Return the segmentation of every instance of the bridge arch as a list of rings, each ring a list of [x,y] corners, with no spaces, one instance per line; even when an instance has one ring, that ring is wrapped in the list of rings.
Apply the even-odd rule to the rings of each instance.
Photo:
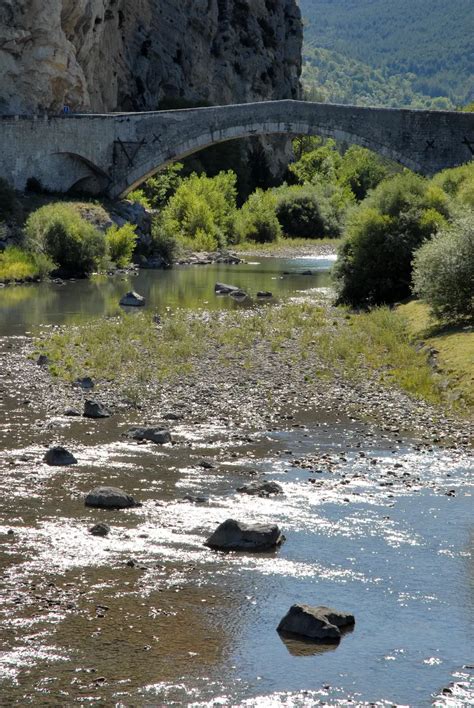
[[[431,175],[440,169],[467,161],[471,155],[463,141],[463,129],[455,130],[455,121],[450,117],[462,115],[454,113],[353,107],[292,101],[279,101],[240,105],[144,114],[135,145],[133,159],[127,154],[129,164],[114,174],[109,190],[112,196],[124,196],[164,166],[215,144],[242,138],[267,135],[319,135],[362,146],[422,174]],[[458,143],[456,154],[452,151],[454,132]]]

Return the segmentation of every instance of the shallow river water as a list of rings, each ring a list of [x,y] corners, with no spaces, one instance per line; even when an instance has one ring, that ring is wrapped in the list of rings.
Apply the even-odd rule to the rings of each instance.
[[[444,706],[474,705],[469,683],[474,657],[474,548],[472,458],[466,451],[437,448],[329,410],[303,410],[271,430],[237,429],[224,420],[204,425],[185,418],[171,423],[174,444],[161,447],[132,443],[119,435],[137,420],[127,414],[104,421],[52,417],[50,429],[36,427],[45,412],[22,406],[21,391],[13,392],[0,372],[0,500],[1,638],[0,705],[203,706],[430,705],[452,681],[460,684],[435,703]],[[177,306],[240,307],[211,293],[217,279],[246,288],[251,294],[264,288],[281,297],[329,284],[328,273],[316,274],[330,262],[257,260],[261,265],[196,267],[170,272],[145,272],[128,280],[18,288],[0,291],[0,335],[22,337],[32,326],[115,312],[117,298],[129,284],[148,297],[150,305],[158,309]],[[294,602],[330,606],[355,613],[356,626],[337,646],[282,640],[275,627]],[[206,549],[202,544],[218,523],[230,517],[246,521],[277,521],[287,540],[274,554],[221,554]],[[84,508],[83,494],[100,483],[124,488],[144,504],[141,508],[109,512]],[[258,475],[279,482],[285,495],[267,499],[246,497],[235,489]],[[45,447],[54,439],[73,450],[80,463],[73,468],[51,468],[41,462]],[[88,527],[103,520],[113,528],[107,539],[90,536]],[[206,470],[198,464],[205,457],[216,465]],[[316,459],[308,468],[301,462],[307,455]],[[296,274],[311,269],[314,275]]]

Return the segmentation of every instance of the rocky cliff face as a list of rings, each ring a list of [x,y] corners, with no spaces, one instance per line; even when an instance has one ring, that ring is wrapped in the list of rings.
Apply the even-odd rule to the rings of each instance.
[[[296,0],[0,0],[0,113],[60,111],[65,104],[75,111],[155,110],[164,101],[179,106],[181,102],[217,104],[298,97],[302,35],[301,17]]]

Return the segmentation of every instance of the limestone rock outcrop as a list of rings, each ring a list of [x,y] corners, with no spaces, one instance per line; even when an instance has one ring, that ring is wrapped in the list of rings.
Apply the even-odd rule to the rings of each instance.
[[[73,111],[118,111],[155,110],[162,105],[170,107],[196,103],[222,104],[298,97],[302,35],[301,16],[296,0],[133,0],[0,0],[0,113],[59,112],[65,104]]]

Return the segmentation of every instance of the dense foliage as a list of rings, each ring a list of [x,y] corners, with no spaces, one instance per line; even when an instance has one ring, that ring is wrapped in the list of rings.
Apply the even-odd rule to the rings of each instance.
[[[275,195],[270,191],[256,190],[249,198],[237,214],[234,227],[233,242],[240,242],[249,241],[259,243],[275,242],[282,236],[282,229],[276,213],[276,205],[277,201]]]
[[[474,319],[474,212],[455,221],[450,227],[443,230],[419,249],[415,255],[413,267],[413,276],[414,292],[429,304],[434,315],[441,320],[451,322],[465,318]]]
[[[181,173],[183,169],[183,163],[177,162],[169,165],[158,172],[152,177],[145,181],[140,188],[130,193],[127,198],[131,201],[139,203],[146,208],[151,209],[161,209],[165,207],[170,198],[176,191],[182,180]]]
[[[213,178],[209,178],[204,175],[193,174],[187,179],[183,180],[163,211],[160,220],[160,225],[163,235],[170,237],[176,237],[180,244],[195,250],[214,251],[219,247],[225,246],[233,229],[236,207],[236,178],[233,172],[223,172]]]
[[[341,248],[335,274],[340,302],[356,306],[369,306],[390,303],[406,298],[410,294],[411,276],[411,264],[414,252],[440,229],[445,226],[450,213],[448,196],[439,187],[407,171],[381,183],[358,208],[351,213],[347,228],[347,239]]]
[[[22,280],[45,278],[55,266],[50,259],[42,254],[34,254],[13,246],[7,248],[2,252],[0,252],[0,282],[6,282]]]
[[[408,80],[414,93],[432,97],[447,96],[454,104],[461,105],[473,100],[472,67],[472,38],[474,34],[474,14],[472,10],[472,0],[432,0],[397,0],[301,0],[300,4],[306,21],[306,43],[335,51],[344,56],[381,70],[385,77],[398,77]]]
[[[303,75],[302,76],[306,99],[312,101],[373,106],[421,108],[436,110],[446,110],[455,108],[452,100],[445,96],[431,96],[421,93],[414,88],[416,78],[414,74],[401,74],[391,75],[388,70],[373,66],[330,49],[307,46],[304,51]]]
[[[334,237],[340,235],[346,206],[338,188],[330,183],[321,183],[314,184],[308,183],[303,186],[295,186],[279,188],[275,192],[277,196],[276,209],[276,215],[285,235],[290,238],[309,238]]]
[[[116,225],[111,226],[107,231],[105,238],[107,248],[110,259],[117,267],[124,268],[131,263],[137,240],[136,227],[129,222],[120,227]]]
[[[45,206],[31,214],[26,223],[25,229],[28,247],[31,252],[46,255],[65,275],[86,276],[101,266],[106,255],[106,243],[102,234],[90,223],[80,216],[77,210],[69,205],[60,203]]]

